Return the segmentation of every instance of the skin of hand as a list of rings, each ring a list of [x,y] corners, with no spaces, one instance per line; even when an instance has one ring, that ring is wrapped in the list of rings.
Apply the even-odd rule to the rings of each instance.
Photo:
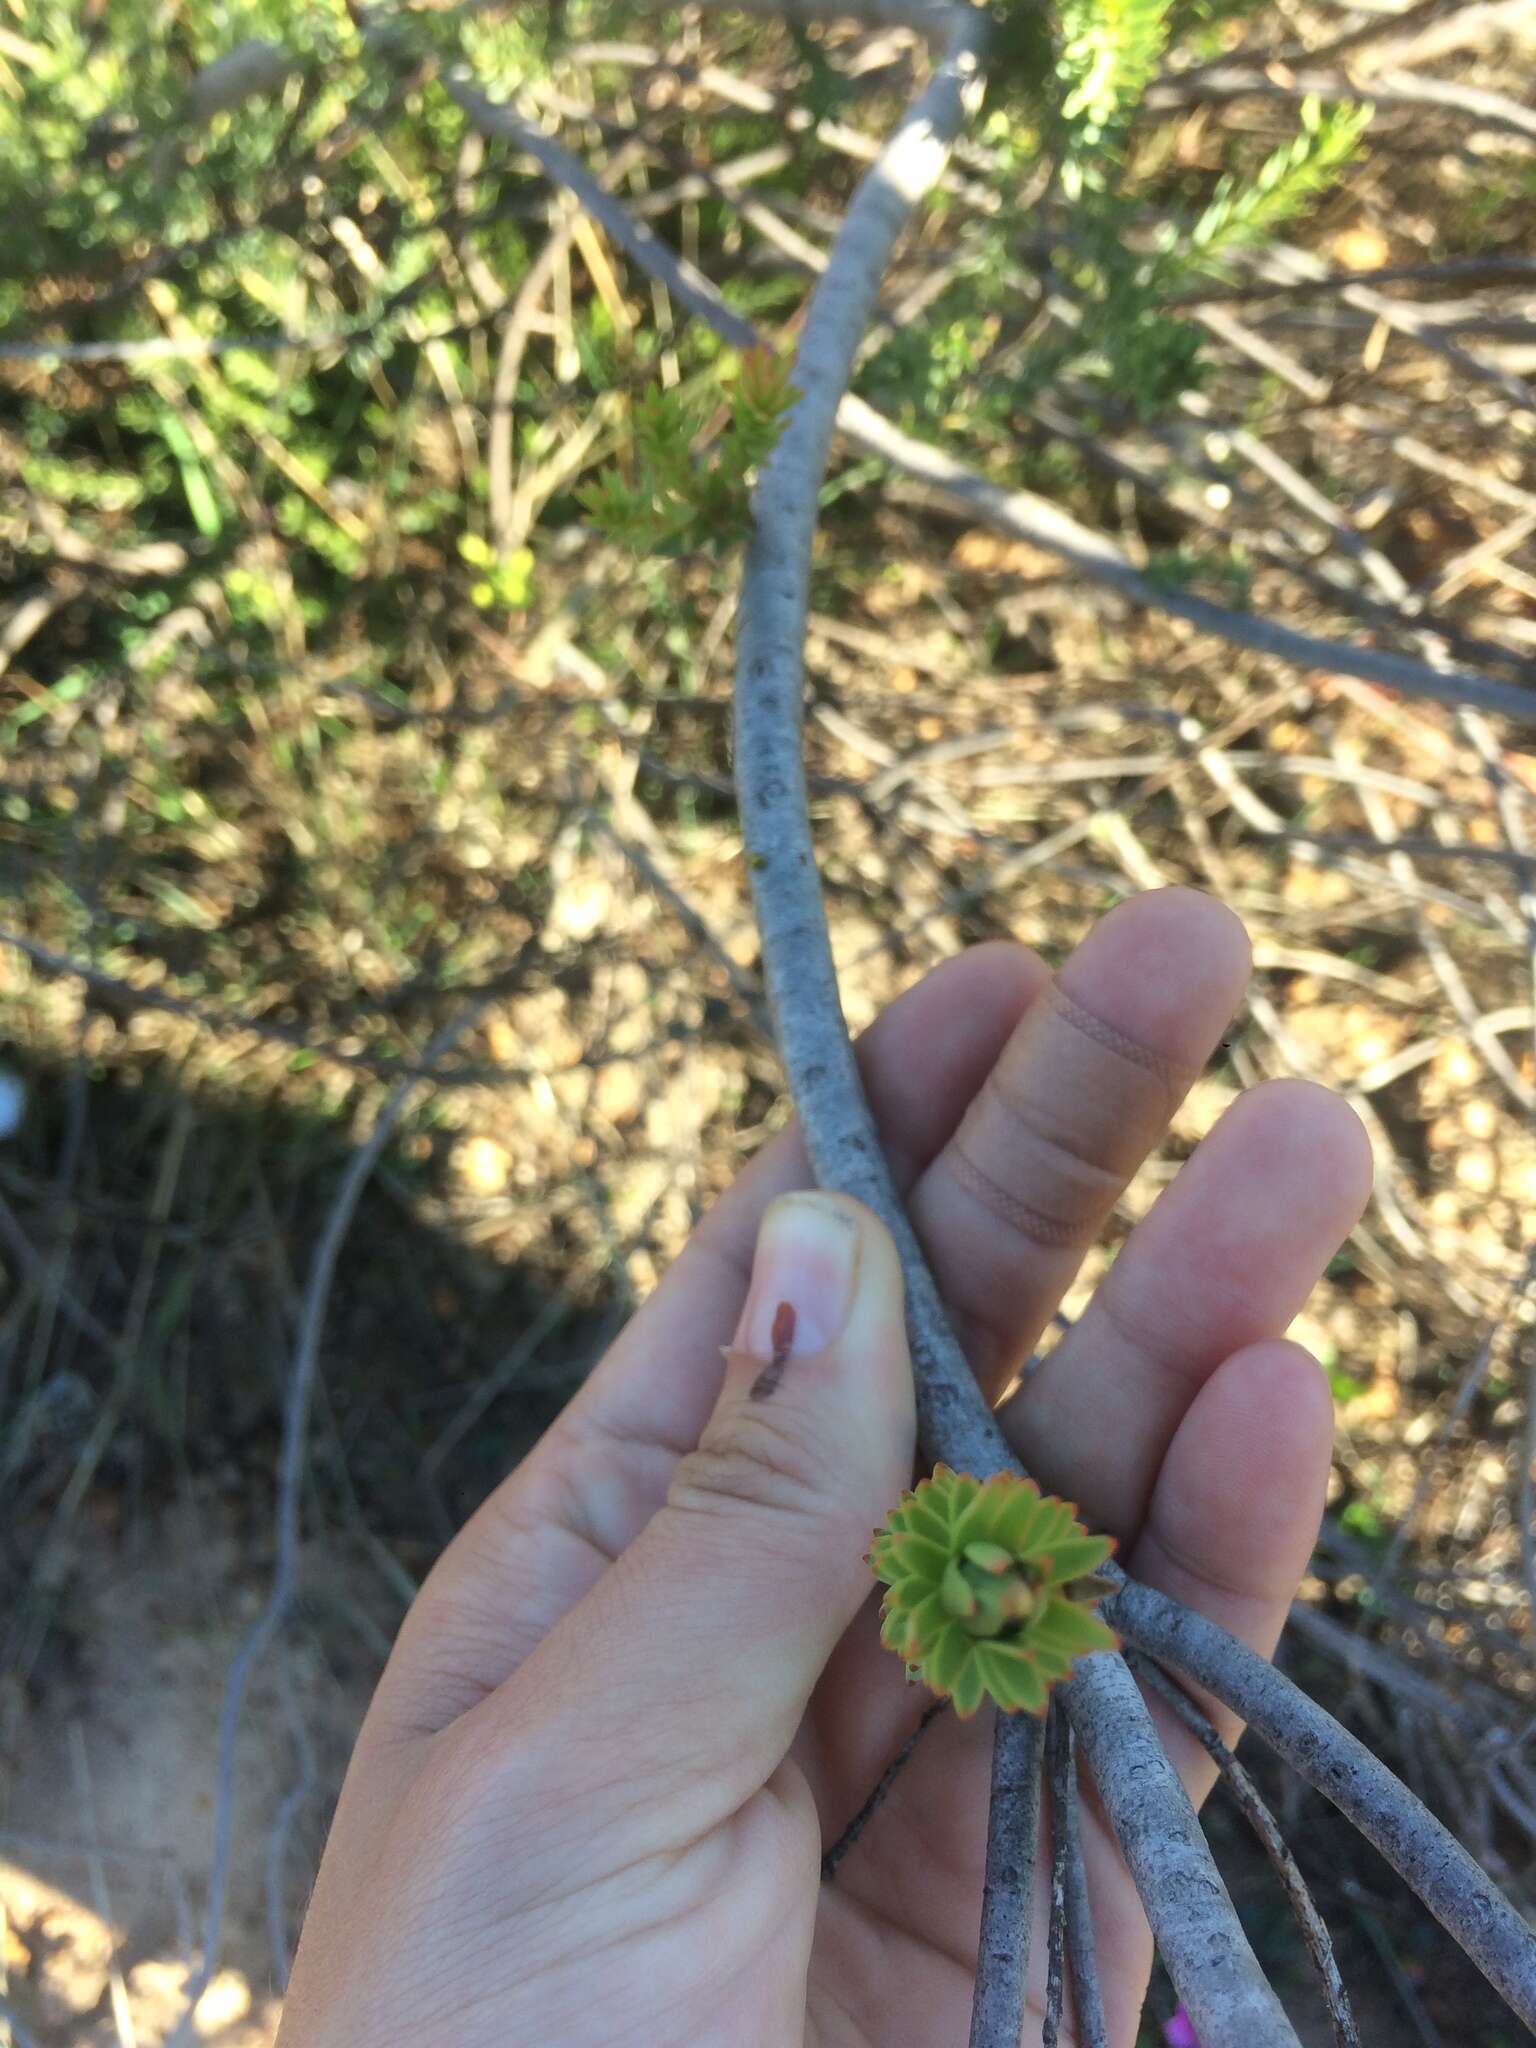
[[[818,1865],[926,1704],[877,1640],[877,1594],[863,1560],[870,1534],[914,1474],[913,1408],[899,1269],[887,1233],[855,1202],[809,1192],[806,1155],[791,1129],[741,1176],[551,1430],[448,1547],[407,1618],[357,1743],[299,1947],[278,2048],[495,2048],[535,2042],[578,2048],[925,2048],[966,2038],[975,1964],[991,1748],[991,1712],[938,1721],[831,1885]],[[1309,1083],[1267,1083],[1236,1099],[1135,1229],[1080,1319],[999,1412],[1029,1471],[1116,1535],[1129,1570],[1270,1653],[1316,1534],[1328,1468],[1333,1408],[1322,1372],[1284,1333],[1365,1203],[1372,1169],[1362,1126],[1343,1102]],[[1094,1238],[1222,1036],[1250,972],[1242,927],[1210,898],[1170,889],[1113,910],[1055,975],[1022,947],[984,945],[942,966],[889,1008],[860,1041],[859,1062],[892,1167],[981,1384],[995,1400],[1031,1352]],[[1090,1795],[1083,1830],[1108,2026],[1117,2048],[1134,2040],[1150,1964],[1150,1939],[1133,1889]],[[1197,1803],[1212,1783],[1206,1755],[1154,1704],[1168,1749]],[[1026,2042],[1038,2042],[1045,1942],[1036,1928]]]

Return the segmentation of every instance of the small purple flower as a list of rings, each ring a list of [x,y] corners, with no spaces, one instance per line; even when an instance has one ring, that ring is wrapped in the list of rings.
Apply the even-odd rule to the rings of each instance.
[[[1172,2017],[1163,2027],[1163,2038],[1168,2048],[1201,2048],[1201,2043],[1182,2001],[1177,2007]]]

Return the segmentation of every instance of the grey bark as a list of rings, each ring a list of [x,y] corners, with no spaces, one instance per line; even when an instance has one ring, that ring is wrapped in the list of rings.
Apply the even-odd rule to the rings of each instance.
[[[792,379],[800,394],[756,489],[740,612],[736,688],[737,787],[769,988],[789,1083],[818,1180],[866,1201],[891,1228],[904,1262],[922,1441],[930,1454],[979,1473],[1019,1468],[988,1409],[946,1318],[934,1283],[890,1179],[855,1069],[839,999],[809,826],[801,749],[804,635],[819,491],[840,406],[894,241],[914,205],[938,178],[963,117],[979,96],[981,22],[962,16],[932,81],[899,123],[857,190],[807,315]],[[1136,1880],[1170,1972],[1209,2048],[1295,2048],[1296,2038],[1248,1947],[1185,1792],[1159,1743],[1139,1691],[1118,1658],[1087,1659],[1068,1689],[1069,1710],[1091,1756],[1105,1807]],[[1033,1877],[1014,1865],[1014,1910]]]

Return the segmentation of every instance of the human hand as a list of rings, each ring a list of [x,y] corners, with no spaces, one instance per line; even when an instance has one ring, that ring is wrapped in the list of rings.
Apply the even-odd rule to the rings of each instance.
[[[300,1946],[278,2048],[507,2048],[912,2048],[965,2039],[974,1975],[991,1749],[991,1715],[941,1719],[832,1885],[819,1884],[819,1863],[924,1706],[878,1638],[876,1591],[863,1560],[871,1532],[912,1478],[913,1411],[899,1269],[887,1233],[857,1203],[811,1194],[804,1149],[791,1130],[742,1175],[549,1433],[448,1547],[407,1618],[356,1747]],[[1257,1088],[1236,1102],[1130,1237],[1083,1317],[1000,1412],[1028,1470],[1118,1537],[1127,1568],[1269,1653],[1316,1535],[1329,1459],[1332,1399],[1317,1365],[1282,1335],[1365,1202],[1371,1166],[1362,1128],[1340,1099],[1289,1081]],[[1209,898],[1174,890],[1121,905],[1054,976],[1023,948],[985,945],[943,966],[892,1006],[860,1042],[860,1065],[895,1175],[981,1384],[996,1399],[1033,1348],[1094,1237],[1218,1040],[1245,987],[1249,950],[1238,922]],[[1110,2039],[1133,2041],[1152,1953],[1135,1891],[1090,1798],[1083,1835]],[[1166,1745],[1197,1802],[1212,1782],[1206,1754],[1153,1702]],[[1033,1971],[1028,2040],[1038,2041],[1043,1968]]]

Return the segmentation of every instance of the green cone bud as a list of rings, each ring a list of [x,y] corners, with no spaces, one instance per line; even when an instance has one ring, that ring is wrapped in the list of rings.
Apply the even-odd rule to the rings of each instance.
[[[999,1545],[987,1542],[970,1542],[965,1545],[963,1555],[968,1562],[991,1574],[1001,1574],[1009,1571],[1015,1563],[1013,1556]]]
[[[1006,1473],[982,1482],[941,1465],[901,1501],[873,1540],[868,1562],[884,1586],[882,1640],[902,1657],[910,1673],[953,1701],[961,1715],[971,1714],[989,1696],[1004,1710],[1043,1712],[1051,1687],[1068,1674],[1077,1657],[1116,1646],[1116,1637],[1093,1609],[1109,1587],[1096,1573],[1113,1550],[1113,1539],[1089,1534],[1070,1503],[1041,1494],[1032,1481]]]
[[[959,1564],[952,1559],[945,1567],[940,1585],[940,1597],[947,1611],[957,1618],[973,1617],[977,1614],[978,1602],[977,1595]]]

